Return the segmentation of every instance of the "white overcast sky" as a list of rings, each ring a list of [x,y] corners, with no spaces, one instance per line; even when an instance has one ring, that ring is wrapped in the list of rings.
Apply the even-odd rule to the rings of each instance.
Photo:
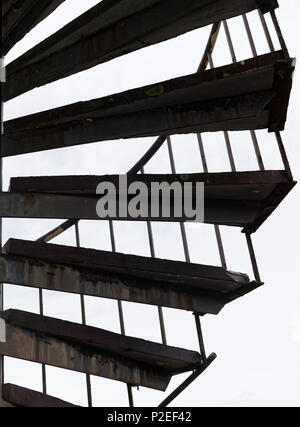
[[[174,406],[300,406],[300,381],[299,350],[300,346],[299,241],[299,187],[297,187],[253,237],[262,279],[267,284],[263,288],[231,304],[217,317],[210,316],[203,318],[203,327],[208,353],[217,352],[218,358],[204,374],[174,402]],[[206,44],[210,26],[166,42],[123,57],[25,94],[5,104],[5,120],[82,100],[86,100],[191,73],[196,70]],[[6,190],[11,176],[125,173],[149,147],[154,138],[112,141],[4,159],[4,184]],[[54,13],[24,38],[7,56],[7,63],[12,60],[86,10],[96,4],[97,0],[67,0]],[[87,405],[84,375],[47,367],[48,393],[80,405]],[[160,342],[160,333],[156,307],[125,303],[124,308],[127,334]],[[283,136],[295,178],[299,179],[300,170],[299,67],[295,74],[287,126]],[[213,226],[190,224],[187,229],[192,261],[203,264],[220,265]],[[196,333],[192,314],[174,310],[165,309],[168,344],[190,349],[198,350]],[[222,231],[229,269],[249,274],[253,278],[244,235],[237,229],[222,227]],[[277,12],[291,56],[300,57],[299,35],[300,0],[279,0],[281,8]],[[117,251],[149,256],[146,224],[116,223]],[[179,260],[184,259],[178,224],[153,224],[157,257]],[[173,137],[174,153],[178,172],[200,172],[202,168],[195,135]],[[86,298],[88,324],[119,332],[117,305],[115,301]],[[41,391],[41,369],[39,365],[6,358],[6,381]],[[45,292],[45,315],[80,322],[79,296]],[[95,406],[127,406],[126,388],[124,384],[98,378],[91,378]],[[34,240],[62,221],[26,220],[4,220],[4,242],[11,237]],[[258,170],[249,132],[230,133],[238,170]],[[222,133],[203,135],[210,170],[217,172],[230,170]],[[80,226],[82,246],[110,250],[108,223],[83,221]],[[5,285],[5,308],[15,308],[38,313],[38,291]],[[258,137],[267,169],[283,169],[274,136],[259,130]],[[239,61],[252,56],[241,18],[233,18],[229,23]],[[166,396],[162,393],[143,389],[134,391],[136,406],[155,406]],[[257,13],[252,12],[249,18],[259,54],[267,53],[268,49]],[[163,148],[146,168],[146,172],[170,172],[167,151]],[[231,63],[222,28],[214,55],[215,66]],[[75,245],[73,229],[54,241],[62,244]],[[168,393],[187,376],[183,375],[172,380]],[[279,47],[273,28],[270,23],[274,44]]]

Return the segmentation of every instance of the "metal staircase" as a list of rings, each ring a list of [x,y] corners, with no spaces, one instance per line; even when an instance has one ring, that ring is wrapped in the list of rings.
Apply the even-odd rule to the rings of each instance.
[[[166,407],[208,368],[216,357],[214,353],[206,357],[200,317],[209,314],[217,315],[226,305],[263,285],[259,272],[251,237],[275,210],[295,185],[280,132],[285,126],[295,64],[289,56],[275,13],[277,0],[211,1],[152,0],[141,2],[133,0],[104,0],[8,65],[6,71],[6,81],[1,83],[3,102],[35,88],[79,72],[129,53],[175,37],[198,28],[213,24],[208,43],[197,73],[85,102],[81,102],[5,122],[1,143],[1,158],[101,141],[161,135],[150,149],[128,173],[127,178],[131,183],[138,177],[150,190],[151,182],[205,182],[205,223],[213,225],[222,267],[191,263],[185,224],[188,219],[184,216],[167,218],[150,216],[146,218],[151,258],[117,253],[113,220],[124,220],[121,216],[109,219],[112,252],[80,248],[79,220],[100,220],[96,212],[97,184],[106,181],[116,184],[119,176],[80,176],[16,177],[11,179],[9,191],[0,193],[0,218],[28,218],[61,219],[66,221],[36,241],[10,239],[3,247],[0,259],[0,279],[2,283],[39,289],[40,315],[14,310],[3,311],[3,285],[0,289],[1,406],[30,407],[69,407],[76,406],[47,395],[46,365],[85,373],[89,408],[93,406],[91,375],[126,383],[129,406],[134,407],[133,387],[144,387],[166,391],[173,375],[189,372],[190,376],[157,406]],[[6,54],[23,36],[61,4],[64,0],[22,1],[4,0],[2,11],[2,55]],[[157,306],[162,340],[161,344],[126,336],[122,301]],[[168,346],[163,307],[189,311],[194,315],[199,342],[199,352]],[[227,265],[220,226],[240,227],[245,234],[254,273],[254,281],[244,274],[230,271]],[[156,259],[151,221],[179,222],[186,262]],[[85,295],[118,301],[120,335],[86,325]],[[5,382],[4,356],[35,362],[42,365],[43,394]],[[82,325],[44,316],[43,290],[80,294]],[[201,157],[203,173],[178,175],[175,165],[171,135],[195,133]],[[209,172],[202,136],[203,132],[223,132],[231,168],[230,172],[215,173]],[[259,171],[238,172],[232,150],[229,131],[250,130]],[[284,165],[284,170],[265,170],[256,132],[260,128],[274,133]],[[227,20],[240,15],[243,20],[254,57],[238,63]],[[257,9],[271,53],[258,56],[246,14]],[[146,174],[144,168],[164,144],[167,145],[172,174]],[[214,68],[213,53],[221,25],[223,25],[232,61],[230,65]],[[77,247],[55,245],[50,242],[74,226]],[[281,51],[275,51],[265,18],[264,13],[270,13],[281,45]]]

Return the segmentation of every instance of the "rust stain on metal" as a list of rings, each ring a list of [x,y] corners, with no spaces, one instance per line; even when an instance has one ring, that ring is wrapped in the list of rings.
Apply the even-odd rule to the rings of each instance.
[[[1,313],[1,317],[6,321],[7,343],[0,343],[0,353],[11,357],[23,359],[30,361],[112,379],[136,386],[143,386],[159,390],[165,391],[172,376],[177,373],[189,371],[201,366],[201,359],[199,354],[195,352],[162,345],[134,338],[123,336],[99,329],[14,310]]]

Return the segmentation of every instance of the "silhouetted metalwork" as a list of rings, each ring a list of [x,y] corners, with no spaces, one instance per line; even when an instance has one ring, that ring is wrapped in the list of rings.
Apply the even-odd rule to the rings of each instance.
[[[171,216],[166,218],[163,214],[161,200],[158,208],[159,216],[153,216],[150,196],[151,186],[153,182],[170,184],[179,183],[183,186],[187,181],[193,185],[193,205],[196,206],[196,183],[203,182],[205,186],[204,201],[204,223],[242,227],[244,232],[255,232],[272,213],[297,183],[284,171],[263,171],[192,174],[152,175],[146,174],[137,176],[131,175],[127,178],[129,185],[138,180],[148,188],[149,200],[148,217],[139,217],[134,219],[138,221],[166,221],[171,222],[192,221],[186,214],[183,205],[181,215],[175,216],[173,207],[170,208]],[[0,193],[0,213],[2,217],[41,218],[62,219],[67,217],[72,219],[48,235],[55,235],[78,219],[100,220],[96,210],[96,206],[99,198],[96,194],[97,185],[104,182],[112,183],[115,187],[117,196],[120,196],[119,191],[119,176],[107,176],[63,176],[16,178],[11,179],[10,193]],[[105,219],[112,219],[129,221],[133,219],[129,215],[124,217],[119,212],[119,205],[117,197],[116,217],[109,217]],[[172,206],[174,201],[172,193],[170,198]],[[128,202],[133,196],[128,195]],[[41,240],[45,240],[45,236]]]
[[[2,53],[5,54],[34,27],[54,11],[58,6],[64,2],[64,0],[2,0]]]
[[[269,131],[282,130],[285,124],[294,68],[293,60],[284,58],[283,53],[279,51],[234,64],[132,90],[95,100],[70,105],[9,121],[4,124],[5,131],[2,149],[3,157],[114,139],[151,136],[159,134],[171,134],[226,130],[269,129]]]
[[[169,39],[212,23],[209,39],[196,74],[190,75],[94,100],[61,107],[5,122],[0,155],[6,157],[107,140],[161,135],[128,172],[128,184],[139,179],[149,190],[152,182],[193,182],[205,182],[205,222],[214,226],[222,268],[192,263],[184,216],[136,218],[147,222],[150,258],[117,253],[114,224],[111,218],[109,225],[112,252],[80,248],[79,221],[83,219],[99,220],[96,210],[96,186],[105,180],[117,185],[118,176],[65,176],[12,178],[9,193],[0,192],[0,217],[68,219],[34,242],[10,239],[4,247],[0,259],[0,282],[39,289],[40,315],[13,310],[3,311],[3,289],[0,283],[0,355],[1,393],[0,406],[29,407],[73,407],[73,405],[47,395],[46,364],[86,374],[88,405],[93,406],[90,374],[124,382],[127,387],[129,406],[134,407],[134,387],[142,386],[165,391],[173,374],[192,372],[158,407],[166,407],[206,370],[217,357],[214,353],[207,357],[200,317],[206,314],[218,314],[225,305],[261,287],[262,283],[251,236],[274,211],[295,185],[281,134],[285,126],[295,64],[289,55],[275,11],[278,6],[277,0],[211,1],[150,0],[145,3],[131,0],[104,0],[9,64],[7,68],[7,82],[1,85],[3,102],[32,89],[71,75],[126,54]],[[4,0],[2,11],[2,54],[6,54],[25,34],[58,7],[65,0]],[[158,307],[162,345],[127,336],[122,301],[154,305]],[[200,353],[168,346],[163,310],[164,306],[194,312]],[[241,227],[245,233],[255,281],[246,275],[228,270],[220,225]],[[151,221],[179,221],[186,263],[157,259]],[[4,355],[39,363],[42,367],[43,393],[4,383]],[[85,295],[117,300],[121,335],[86,325]],[[204,173],[177,175],[171,136],[180,133],[196,133]],[[82,325],[55,319],[44,316],[43,289],[80,295]],[[238,172],[229,131],[249,129],[260,171]],[[209,173],[203,131],[223,132],[231,172]],[[266,170],[255,129],[267,129],[275,134],[285,171]],[[242,19],[254,58],[238,62],[227,19],[240,15]],[[257,10],[271,53],[259,56],[246,13]],[[145,167],[165,143],[167,145],[171,169],[171,175],[152,175],[145,173]],[[215,68],[212,54],[223,23],[232,64]],[[52,240],[74,226],[77,248],[50,244]],[[264,14],[269,12],[282,50],[276,52]]]
[[[98,4],[13,62],[8,66],[7,73],[8,82],[4,90],[4,100],[10,99],[34,88],[71,75],[120,56],[152,45],[180,35],[197,28],[254,10],[261,4],[265,12],[272,10],[278,6],[277,0],[245,0],[241,1],[213,0],[208,1],[190,0],[186,2],[179,0],[172,0],[172,4],[165,0],[148,0],[144,2],[129,0],[104,0]],[[36,4],[41,6],[45,1],[26,0],[22,3],[35,4],[34,12],[38,11]],[[64,0],[51,0],[46,3],[55,4],[60,3]],[[33,21],[32,12],[28,18]]]
[[[87,249],[80,249],[64,246],[44,244],[26,241],[11,240],[5,245],[3,254],[0,259],[1,271],[1,280],[6,283],[57,291],[91,296],[160,306],[192,311],[204,314],[218,314],[225,305],[263,285],[259,282],[251,282],[247,275],[232,272],[218,267],[155,259]]]

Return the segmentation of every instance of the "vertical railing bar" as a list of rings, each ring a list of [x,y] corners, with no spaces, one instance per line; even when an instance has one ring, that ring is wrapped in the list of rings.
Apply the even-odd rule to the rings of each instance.
[[[225,255],[220,228],[218,225],[214,225],[214,227],[218,248],[222,267],[226,269],[227,269],[227,265]],[[201,134],[197,134],[198,141],[202,164],[204,172],[204,173],[208,173],[208,167],[204,146],[203,139]]]
[[[246,233],[246,238],[250,256],[255,279],[257,282],[261,282],[261,279],[259,271],[255,253],[251,236],[249,233]]]
[[[198,337],[199,341],[200,352],[202,360],[203,365],[206,366],[207,364],[207,360],[205,347],[202,329],[201,323],[200,316],[198,313],[194,313],[196,326],[197,332]]]
[[[261,152],[258,141],[256,133],[254,130],[250,130],[250,132],[254,148],[257,160],[259,167],[260,170],[264,172],[265,168]]]
[[[281,134],[279,131],[275,131],[275,136],[283,163],[286,171],[290,178],[292,178],[292,173],[289,162],[283,142]],[[264,32],[269,46],[270,52],[274,52],[275,50],[269,30],[264,16],[262,12],[259,10],[259,14]]]
[[[232,172],[236,172],[236,167],[234,158],[232,148],[230,139],[228,131],[223,131],[224,134],[226,145],[228,155],[231,168]]]
[[[260,19],[268,45],[271,52],[274,52],[275,50],[275,49],[271,36],[269,29],[267,25],[266,20],[263,13],[262,13],[260,9],[258,9],[258,12]]]
[[[221,234],[220,226],[218,225],[214,225],[215,232],[217,241],[220,258],[222,267],[225,269],[227,269],[227,264],[225,254],[224,247]]]
[[[123,307],[122,301],[118,300],[118,309],[120,325],[121,334],[126,336],[126,331],[124,318]],[[109,220],[109,227],[111,244],[112,252],[115,253],[116,251],[116,242],[115,238],[114,225],[112,220]],[[134,406],[134,401],[132,387],[131,385],[127,384],[127,389],[129,404],[129,406],[133,408]]]
[[[93,400],[91,384],[91,376],[88,374],[86,374],[86,385],[87,389],[88,407],[91,408],[93,407]],[[85,300],[84,295],[80,295],[81,312],[82,322],[83,325],[86,325],[86,313]],[[80,236],[79,223],[78,221],[75,225],[75,230],[76,244],[77,248],[81,248]]]
[[[289,57],[289,52],[283,36],[278,20],[276,14],[275,10],[272,10],[270,13],[278,39],[281,47],[286,57]]]
[[[203,140],[202,136],[203,135],[198,133],[197,135],[199,148],[200,152],[203,169],[204,173],[208,173],[208,166],[206,158],[206,154],[205,153]]]
[[[86,325],[86,315],[85,300],[84,295],[80,295],[81,314],[82,322],[83,325]]]
[[[191,261],[190,254],[187,237],[186,232],[185,224],[181,221],[180,226],[181,234],[184,251],[186,262],[190,263]],[[172,146],[172,142],[170,136],[168,136],[167,141],[169,157],[171,168],[172,174],[176,174],[176,168],[173,150]]]
[[[158,306],[158,312],[160,328],[162,343],[167,346],[167,338],[165,325],[163,309],[161,306]],[[150,221],[147,221],[147,228],[149,244],[151,257],[154,258],[156,257],[155,250],[153,233],[152,224]],[[144,176],[145,171],[143,166],[140,173]]]
[[[162,342],[165,345],[167,345],[167,338],[165,324],[163,308],[159,306],[158,307],[158,311],[161,334]]]
[[[113,221],[110,220],[109,222],[110,236],[112,252],[116,252],[116,245],[114,229]]]
[[[124,318],[123,307],[122,301],[118,300],[118,306],[119,318],[121,334],[124,335],[126,335],[126,331]],[[111,219],[109,222],[110,235],[112,252],[115,253],[116,253],[116,245],[114,227],[113,222]]]
[[[167,141],[168,147],[169,157],[171,168],[171,170],[172,174],[176,174],[176,168],[174,154],[173,150],[172,145],[171,137],[169,136],[168,135]]]
[[[118,300],[118,307],[120,326],[121,334],[124,335],[126,334],[126,330],[125,326],[123,309],[122,302],[123,301]],[[116,245],[114,229],[113,221],[111,219],[109,222],[110,236],[111,240],[111,244],[112,252],[115,253],[116,251]]]
[[[231,36],[229,29],[228,24],[226,20],[225,21],[224,19],[223,24],[225,31],[225,33],[229,48],[233,64],[237,62],[237,59],[233,45],[232,39]]]
[[[46,394],[47,394],[47,382],[46,369],[46,365],[44,364],[42,364],[42,383],[43,393]],[[43,289],[39,289],[39,312],[41,316],[44,316],[44,304],[43,293]]]
[[[252,34],[247,16],[244,13],[242,16],[244,24],[247,34],[250,46],[252,51],[253,57],[259,56],[258,55],[257,51]]]
[[[236,167],[232,149],[231,143],[228,131],[223,131],[226,147],[230,165],[232,172],[236,172]],[[212,56],[212,53],[208,52],[208,56],[210,68],[212,69],[214,68],[214,64]],[[228,26],[227,29],[228,31]]]
[[[182,238],[184,250],[185,254],[186,262],[190,263],[191,261],[189,247],[187,237],[185,224],[184,223],[180,223],[180,226]]]
[[[258,164],[260,170],[263,171],[265,170],[264,164],[259,145],[256,134],[254,130],[250,130],[250,133]],[[230,50],[233,63],[237,63],[237,60],[229,28],[227,21],[223,21],[224,23],[225,33],[228,45]],[[257,52],[254,41],[251,31],[249,23],[246,15],[243,15],[243,20],[246,30],[248,38],[252,51],[254,57],[257,56]]]
[[[260,149],[257,138],[256,133],[254,130],[250,130],[251,137],[253,144],[258,164],[261,171],[264,171],[265,169]],[[247,16],[245,14],[242,16],[248,39],[252,52],[254,58],[258,55],[257,51],[252,34],[250,26],[248,20]]]
[[[290,178],[292,179],[293,177],[290,165],[286,152],[282,138],[281,134],[278,130],[277,132],[276,130],[275,135],[278,145],[279,149],[282,159],[285,169]]]
[[[223,245],[221,233],[219,225],[214,225],[214,228],[216,237],[221,264],[223,268],[227,269],[227,265],[226,260],[225,253]],[[200,151],[202,164],[204,173],[208,173],[208,166],[203,141],[202,134],[197,134],[199,149]]]

